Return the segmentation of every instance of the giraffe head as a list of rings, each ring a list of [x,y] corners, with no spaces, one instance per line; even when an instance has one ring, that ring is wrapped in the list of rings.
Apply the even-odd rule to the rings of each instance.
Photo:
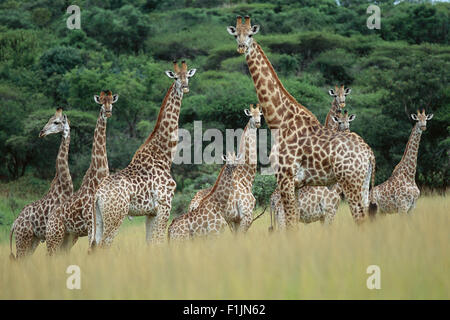
[[[250,126],[252,129],[256,128],[260,128],[261,122],[261,115],[263,115],[263,114],[260,110],[260,105],[258,104],[257,103],[255,108],[253,104],[250,104],[250,109],[245,109],[244,111],[247,116],[250,117]]]
[[[346,109],[344,112],[338,110],[337,115],[332,117],[333,121],[337,123],[338,125],[338,131],[348,131],[350,127],[350,122],[354,120],[356,116],[354,114],[350,115],[348,113]]]
[[[174,79],[175,81],[175,85],[178,91],[185,93],[189,93],[189,88],[188,81],[189,83],[189,78],[193,77],[196,72],[196,69],[191,69],[188,71],[186,62],[183,60],[181,64],[181,70],[179,67],[176,60],[173,62],[174,66],[174,71],[168,71],[170,70],[165,71],[166,75],[170,78]]]
[[[426,115],[424,110],[423,108],[421,113],[419,110],[417,110],[417,114],[411,114],[411,118],[416,121],[418,122],[418,126],[419,130],[424,131],[426,130],[426,127],[427,121],[431,120],[433,118],[433,114],[430,114]]]
[[[224,154],[222,157],[223,160],[226,164],[226,171],[228,172],[232,172],[237,166],[239,162],[242,158],[242,155],[236,155],[235,152],[228,152],[226,156]]]
[[[47,123],[44,127],[40,132],[39,137],[44,137],[50,134],[54,134],[56,133],[63,132],[63,135],[65,139],[68,135],[70,131],[70,123],[67,117],[67,116],[62,113],[63,110],[60,106],[58,109],[57,107],[55,114],[49,119]]]
[[[237,15],[236,27],[230,26],[226,27],[229,34],[233,35],[236,39],[238,45],[237,50],[240,54],[248,53],[251,46],[253,42],[253,35],[259,32],[260,26],[256,25],[251,26],[250,17],[245,15],[244,19],[244,23],[242,23],[242,17]]]
[[[112,95],[112,91],[106,90],[108,91],[102,91],[98,97],[98,95],[94,95],[94,99],[96,103],[102,105],[102,108],[101,108],[103,116],[107,118],[111,117],[112,113],[112,108],[114,103],[117,102],[119,96],[116,94]]]
[[[345,106],[345,100],[347,95],[351,93],[351,88],[348,88],[344,89],[344,85],[341,85],[341,87],[335,86],[335,90],[331,89],[329,90],[329,94],[333,97],[334,97],[336,104],[337,105],[339,109],[337,110],[342,110]]]

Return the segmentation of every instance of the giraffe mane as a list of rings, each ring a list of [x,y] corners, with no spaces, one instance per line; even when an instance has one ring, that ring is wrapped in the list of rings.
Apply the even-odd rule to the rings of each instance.
[[[268,59],[260,45],[255,41],[254,42],[254,43],[259,51],[260,51],[262,58],[266,63],[269,68],[269,70],[271,73],[277,84],[280,89],[291,102],[292,103],[296,106],[303,110],[319,124],[320,124],[318,120],[314,114],[308,109],[297,101],[285,88],[279,79],[272,65]]]

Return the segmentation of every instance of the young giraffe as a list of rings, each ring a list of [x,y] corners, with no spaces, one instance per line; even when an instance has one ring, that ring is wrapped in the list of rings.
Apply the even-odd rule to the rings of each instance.
[[[347,95],[351,94],[351,88],[344,89],[344,85],[341,85],[341,87],[335,86],[335,90],[331,89],[330,88],[329,93],[333,98],[332,105],[327,115],[325,122],[325,127],[326,127],[332,130],[338,131],[337,123],[333,121],[333,117],[338,116],[342,111],[346,104],[345,100]]]
[[[69,198],[73,192],[73,186],[68,163],[68,157],[70,141],[70,123],[66,115],[62,115],[62,108],[58,108],[55,113],[40,132],[39,137],[44,137],[50,134],[54,134],[62,132],[62,137],[56,161],[56,173],[49,190],[43,198],[32,203],[24,207],[24,208],[14,222],[11,229],[10,240],[11,258],[15,258],[12,252],[12,238],[14,231],[16,234],[15,238],[16,242],[16,255],[18,259],[34,252],[40,241],[44,241],[47,221],[51,211]]]
[[[342,188],[337,184],[331,187],[332,188],[321,186],[305,186],[298,190],[298,194],[297,196],[300,210],[299,215],[299,221],[303,223],[309,223],[321,220],[322,223],[331,224],[334,219],[336,213],[341,199]],[[281,200],[281,196],[279,190],[275,189],[270,198],[270,206],[271,222],[274,221],[283,230],[286,226],[285,216]],[[349,132],[350,122],[355,119],[355,115],[348,116],[347,109],[343,112],[337,111],[335,115],[331,117],[332,121],[338,124],[337,131],[342,131]],[[273,230],[275,228],[271,225],[269,230]]]
[[[413,128],[401,160],[397,165],[389,179],[374,188],[374,198],[381,213],[396,213],[394,212],[406,213],[415,208],[416,202],[420,195],[420,191],[415,182],[415,178],[417,161],[417,156],[422,132],[426,130],[427,121],[432,120],[433,114],[426,115],[424,110],[421,112],[417,111],[417,114],[411,114],[411,118],[417,122]]]
[[[253,211],[256,201],[252,193],[252,187],[256,172],[257,167],[256,144],[256,130],[261,126],[261,113],[259,104],[256,105],[250,104],[250,109],[245,109],[245,114],[250,118],[242,134],[239,147],[239,154],[244,155],[243,163],[238,165],[233,177],[233,193],[229,200],[228,206],[224,216],[232,231],[239,232],[246,232],[252,223],[253,215]],[[210,188],[198,191],[192,200],[189,207],[189,211],[195,209],[199,204],[201,200],[212,188]]]
[[[178,139],[178,121],[183,94],[189,92],[188,80],[195,75],[196,69],[187,70],[187,64],[183,60],[181,70],[175,60],[174,65],[174,72],[166,71],[167,76],[175,80],[169,89],[163,101],[154,130],[136,152],[128,166],[119,172],[106,178],[98,189],[95,199],[96,210],[94,217],[94,237],[89,241],[91,249],[98,245],[104,247],[109,246],[118,232],[120,226],[127,215],[134,216],[146,216],[146,236],[147,242],[162,243],[165,239],[166,230],[171,208],[171,202],[177,185],[171,175],[170,171]]]
[[[94,211],[93,205],[95,192],[102,180],[109,175],[109,171],[106,148],[106,133],[107,119],[111,117],[113,104],[118,101],[118,94],[112,95],[111,91],[103,92],[99,96],[95,95],[94,99],[101,107],[95,128],[90,165],[83,178],[82,183],[78,191],[73,194],[67,201],[50,213],[49,219],[47,224],[46,237],[48,255],[52,255],[60,249],[69,250],[76,242],[79,237],[87,236],[90,229],[91,218]]]
[[[277,181],[286,215],[286,220],[289,227],[296,224],[299,210],[295,189],[305,186],[329,186],[338,182],[343,189],[355,222],[360,223],[367,218],[367,211],[373,209],[372,202],[372,193],[369,186],[374,183],[375,163],[375,158],[371,149],[360,136],[354,133],[335,132],[322,126],[314,115],[305,107],[299,103],[286,91],[260,46],[253,40],[253,36],[260,30],[258,25],[251,26],[250,17],[246,16],[244,25],[241,17],[238,17],[236,27],[228,26],[228,32],[236,38],[238,46],[237,52],[245,55],[266,122],[271,130],[278,132],[277,155],[272,152],[271,159],[277,161],[275,168]]]
[[[217,235],[223,232],[227,226],[227,222],[224,218],[230,198],[233,193],[233,174],[237,167],[237,163],[240,158],[236,157],[234,153],[229,153],[228,156],[223,158],[226,163],[222,168],[214,185],[211,189],[207,196],[202,199],[198,207],[191,211],[174,219],[170,225],[168,231],[168,239],[180,241],[200,236]]]

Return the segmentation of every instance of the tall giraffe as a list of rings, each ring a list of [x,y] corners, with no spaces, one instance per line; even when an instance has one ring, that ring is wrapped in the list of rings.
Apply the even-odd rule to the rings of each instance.
[[[229,200],[226,212],[223,217],[229,225],[232,231],[239,232],[246,232],[252,223],[253,211],[256,201],[252,193],[252,188],[257,168],[256,141],[256,130],[261,126],[261,113],[259,104],[256,105],[250,104],[250,109],[244,110],[246,116],[250,118],[242,134],[239,147],[239,154],[243,156],[243,163],[238,165],[233,176],[233,193]],[[189,211],[195,209],[203,198],[208,194],[211,188],[199,190],[192,200],[189,207]]]
[[[418,109],[417,114],[411,114],[411,118],[417,122],[413,128],[411,133],[402,158],[393,171],[389,179],[374,188],[374,198],[381,213],[396,213],[394,212],[406,213],[415,208],[416,202],[420,195],[420,191],[415,182],[415,178],[417,161],[417,156],[422,132],[426,130],[427,121],[432,120],[433,114],[426,115],[423,109],[421,113]]]
[[[40,132],[39,137],[44,137],[51,134],[62,132],[62,137],[56,161],[56,173],[49,190],[43,198],[25,206],[12,225],[10,236],[10,240],[11,258],[15,258],[12,252],[12,238],[14,231],[16,234],[15,238],[16,242],[16,257],[20,258],[33,253],[40,242],[45,240],[45,234],[48,217],[51,211],[69,198],[73,192],[73,186],[68,163],[68,158],[70,142],[70,123],[66,115],[62,113],[62,108],[58,108],[55,113]]]
[[[163,101],[154,130],[136,152],[128,166],[119,172],[106,178],[98,189],[95,199],[96,208],[93,225],[94,229],[93,238],[89,241],[91,249],[97,246],[109,246],[118,232],[120,226],[127,215],[134,216],[146,216],[146,236],[147,242],[162,243],[165,239],[166,230],[171,208],[171,202],[177,185],[171,175],[170,171],[178,139],[178,121],[183,94],[189,92],[188,80],[195,75],[196,69],[188,70],[185,61],[182,61],[181,70],[175,60],[174,65],[174,72],[166,70],[166,75],[174,80]]]
[[[344,85],[341,85],[341,87],[335,86],[335,90],[331,89],[330,88],[329,93],[333,98],[332,105],[327,115],[325,122],[325,127],[329,128],[329,129],[337,131],[337,122],[333,121],[333,117],[339,116],[346,104],[346,96],[351,93],[351,88],[344,89]]]
[[[200,236],[213,235],[217,235],[223,232],[226,228],[227,222],[224,218],[224,214],[226,213],[229,200],[233,193],[233,174],[237,168],[237,164],[241,156],[236,157],[234,153],[230,153],[224,159],[226,163],[222,168],[214,185],[206,196],[201,200],[199,205],[193,210],[174,219],[170,225],[168,231],[168,239],[171,240],[181,241]]]
[[[277,154],[272,151],[271,158],[277,162],[275,166],[277,181],[286,215],[287,224],[289,227],[295,224],[299,210],[295,189],[305,186],[334,185],[337,181],[343,189],[355,222],[360,223],[366,219],[368,209],[373,209],[370,186],[374,184],[375,158],[371,149],[360,136],[354,133],[335,132],[322,126],[314,115],[305,107],[299,103],[286,91],[262,49],[252,38],[261,28],[257,25],[251,26],[250,17],[246,16],[244,25],[239,15],[235,27],[231,26],[227,28],[228,32],[235,37],[238,45],[237,51],[245,56],[265,119],[270,129],[274,132],[278,139],[276,146]]]
[[[318,186],[306,186],[299,189],[297,196],[300,210],[299,215],[299,221],[303,223],[309,223],[317,221],[327,224],[331,224],[336,214],[341,198],[342,189],[337,183],[332,187]],[[272,220],[283,230],[286,226],[285,216],[281,200],[281,196],[279,190],[275,189],[270,198],[270,204],[271,226],[268,230],[273,230]],[[343,112],[337,111],[335,115],[331,117],[332,121],[338,124],[337,131],[342,131],[349,132],[350,122],[355,119],[355,115],[348,116],[347,109]]]
[[[95,129],[92,148],[91,161],[90,165],[83,178],[82,183],[78,191],[73,194],[67,201],[50,213],[49,219],[47,224],[46,237],[48,255],[52,255],[60,249],[64,249],[69,250],[76,242],[79,237],[87,236],[90,229],[91,218],[94,211],[93,205],[95,192],[102,180],[109,175],[109,171],[106,148],[106,133],[107,119],[111,117],[113,104],[118,101],[118,94],[112,95],[111,91],[106,92],[102,91],[100,96],[94,95],[95,102],[101,106]]]

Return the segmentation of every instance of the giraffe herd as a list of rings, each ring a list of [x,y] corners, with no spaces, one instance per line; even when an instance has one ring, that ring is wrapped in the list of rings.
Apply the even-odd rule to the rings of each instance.
[[[332,223],[343,195],[348,203],[353,219],[358,225],[378,211],[382,213],[407,212],[414,208],[420,192],[415,182],[417,156],[421,135],[432,116],[419,111],[410,117],[417,122],[412,131],[403,156],[388,180],[375,187],[375,157],[373,151],[361,137],[350,130],[350,122],[356,118],[345,110],[346,98],[352,89],[337,86],[328,93],[334,98],[323,126],[313,113],[294,99],[284,87],[263,50],[253,37],[260,29],[259,25],[251,25],[250,17],[237,16],[236,26],[228,26],[227,31],[237,40],[237,52],[245,56],[259,103],[243,111],[249,119],[241,137],[237,154],[231,152],[222,158],[225,162],[213,187],[198,191],[189,205],[188,212],[176,218],[168,225],[176,184],[170,172],[178,140],[178,123],[183,95],[189,92],[189,80],[196,73],[196,69],[188,69],[185,61],[173,63],[173,71],[166,71],[166,75],[174,80],[163,100],[154,129],[135,153],[127,167],[114,174],[109,174],[106,146],[106,126],[119,95],[104,90],[93,98],[101,106],[95,129],[90,164],[78,191],[74,193],[68,162],[70,139],[70,121],[59,107],[41,131],[39,137],[61,133],[62,137],[56,161],[56,173],[48,192],[43,198],[26,206],[13,223],[10,235],[11,258],[16,259],[32,254],[40,242],[46,242],[48,255],[70,249],[80,237],[88,236],[89,253],[98,247],[110,247],[125,217],[146,216],[146,242],[157,244],[189,239],[200,236],[219,235],[227,228],[236,233],[244,233],[251,227],[256,200],[251,191],[257,170],[256,133],[263,115],[269,128],[277,139],[270,156],[278,185],[270,198],[271,219],[279,229],[292,228],[299,222],[308,223],[319,221],[326,224]],[[13,253],[12,238],[15,233],[16,257]]]

